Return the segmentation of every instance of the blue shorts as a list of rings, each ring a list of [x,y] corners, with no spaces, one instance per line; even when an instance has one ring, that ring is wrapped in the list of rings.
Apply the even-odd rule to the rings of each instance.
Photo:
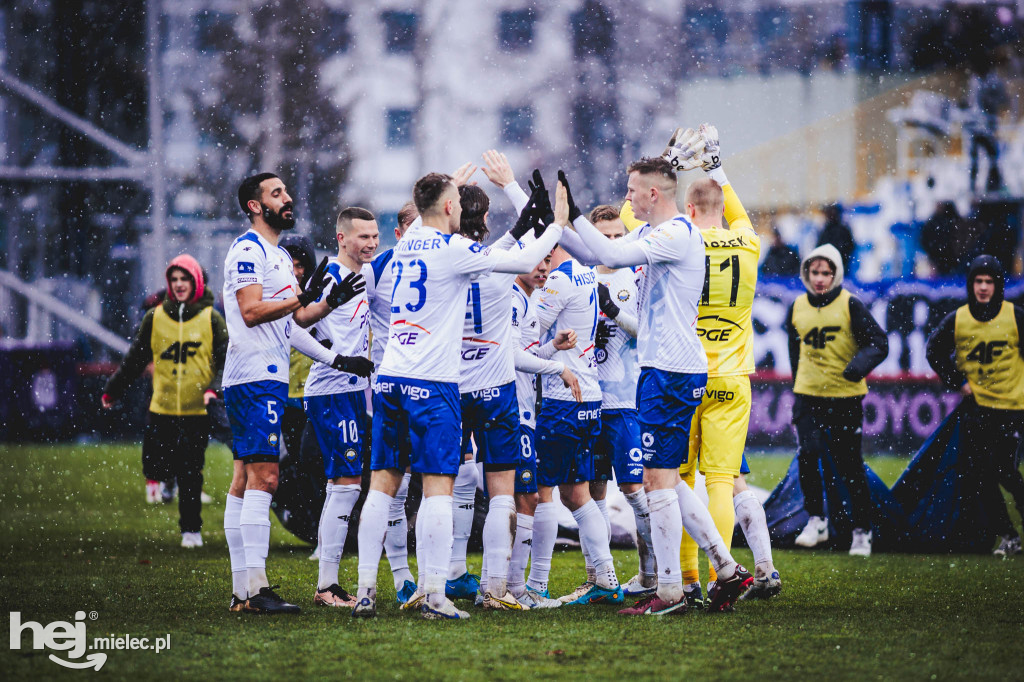
[[[306,413],[312,425],[322,454],[325,474],[328,479],[343,477],[357,477],[362,475],[362,454],[366,445],[366,401],[362,390],[321,396],[309,396],[304,399]]]
[[[288,383],[271,380],[266,380],[224,387],[224,399],[233,438],[234,458],[250,462],[278,462],[280,455],[281,418],[287,401]]]
[[[647,367],[641,369],[637,390],[637,401],[641,432],[641,441],[645,468],[668,469],[677,469],[689,459],[689,437],[692,418],[702,399],[707,382],[707,374],[689,374],[675,373]]]
[[[371,448],[371,470],[392,469],[404,470],[408,465],[414,473],[456,476],[462,461],[461,435],[461,410],[458,384],[385,376],[378,376],[373,385],[373,413]]]
[[[616,483],[642,483],[644,466],[641,445],[641,434],[637,411],[633,409],[611,409],[601,411],[601,431],[594,447],[594,458],[595,480],[602,481],[611,481],[613,470]]]
[[[740,470],[740,474],[745,475],[750,473],[750,469],[744,452],[742,459]]]
[[[474,437],[477,453],[476,461],[486,464],[516,466],[520,459],[519,436],[520,423],[515,383],[511,382],[505,385],[461,394],[462,434],[463,452],[472,452],[470,436]]]
[[[535,436],[534,431],[530,426],[520,425],[519,449],[520,453],[520,459],[516,469],[515,494],[531,494],[538,492],[537,481],[537,460],[535,446]]]
[[[600,432],[601,424],[601,401],[575,402],[549,399],[544,401],[537,420],[536,445],[538,464],[538,485],[548,487],[594,480],[593,459],[593,446]]]

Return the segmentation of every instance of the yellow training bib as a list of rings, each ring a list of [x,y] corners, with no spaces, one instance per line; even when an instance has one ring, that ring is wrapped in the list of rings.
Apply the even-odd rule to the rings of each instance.
[[[289,387],[288,398],[304,398],[304,387],[314,360],[293,348],[290,352]]]
[[[150,411],[158,414],[179,416],[188,415],[206,415],[206,409],[203,403],[203,393],[213,380],[213,337],[211,321],[213,308],[208,306],[190,320],[180,323],[172,319],[159,305],[154,311],[151,345],[154,362],[153,389]]]
[[[956,362],[959,370],[965,373],[977,403],[982,406],[996,409],[1019,410],[1024,409],[1024,361],[1019,354],[1020,340],[1016,323],[1013,305],[1005,300],[996,317],[986,322],[977,321],[971,314],[966,304],[957,310],[955,321]]]
[[[844,289],[836,299],[824,307],[818,308],[811,305],[806,293],[795,300],[792,323],[801,340],[797,374],[793,391],[798,394],[821,397],[851,397],[865,395],[867,391],[866,381],[850,382],[841,375],[858,350],[852,331],[849,307],[850,293]]]

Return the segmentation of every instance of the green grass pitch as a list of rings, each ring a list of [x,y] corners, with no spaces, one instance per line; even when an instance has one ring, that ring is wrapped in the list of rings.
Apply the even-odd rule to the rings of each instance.
[[[275,524],[268,567],[283,596],[304,606],[300,616],[270,618],[228,613],[231,579],[221,523],[230,470],[229,453],[218,444],[208,450],[206,489],[217,501],[204,508],[206,546],[195,551],[179,548],[175,506],[145,505],[137,444],[98,445],[0,446],[0,569],[3,611],[21,611],[22,621],[72,621],[76,611],[95,612],[98,619],[86,621],[89,639],[106,635],[171,636],[169,651],[112,651],[99,674],[108,679],[236,679],[259,680],[348,678],[367,679],[621,679],[629,676],[664,679],[1020,679],[1024,672],[1024,607],[1021,602],[1024,556],[1003,561],[989,556],[929,555],[876,555],[866,560],[839,553],[776,551],[775,560],[785,583],[780,597],[768,603],[741,603],[733,614],[623,619],[607,606],[517,614],[473,612],[469,622],[437,623],[399,613],[383,559],[379,618],[357,622],[346,613],[311,606],[317,565],[307,559],[310,549]],[[31,647],[31,633],[24,634],[20,651],[5,645],[0,658],[2,679],[88,678],[97,672],[63,669]],[[582,559],[578,551],[556,552],[551,581],[552,594],[570,591],[581,578]],[[783,475],[790,455],[754,455],[752,483],[769,488]],[[888,483],[894,482],[906,461],[880,457],[869,462]],[[616,565],[622,580],[636,572],[633,553],[616,551]],[[342,562],[342,581],[354,589],[357,558],[348,555]],[[750,564],[750,552],[738,549],[737,560]],[[480,555],[470,555],[471,566],[479,569]]]

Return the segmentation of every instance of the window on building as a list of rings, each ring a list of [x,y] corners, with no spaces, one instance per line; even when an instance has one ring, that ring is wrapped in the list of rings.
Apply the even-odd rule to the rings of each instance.
[[[577,59],[581,59],[592,56],[602,59],[608,59],[614,54],[615,40],[615,29],[614,22],[611,16],[601,3],[595,0],[587,0],[581,9],[570,16],[570,26],[572,31],[574,55]]]
[[[518,144],[525,144],[533,132],[534,114],[532,106],[527,105],[522,106],[512,106],[504,107],[501,112],[501,139],[503,143]]]
[[[349,49],[351,42],[351,35],[349,23],[350,17],[346,11],[328,10],[325,24],[317,31],[316,40],[317,51],[325,55],[343,53]]]
[[[386,146],[391,147],[408,147],[413,145],[413,113],[412,109],[396,108],[386,110]]]
[[[708,36],[720,46],[725,44],[728,35],[729,25],[725,12],[709,1],[705,1],[693,6],[687,6],[684,18],[684,32],[695,36]]]
[[[408,11],[387,10],[381,13],[381,20],[383,25],[385,49],[390,53],[407,53],[412,52],[415,44],[418,21],[417,13]]]
[[[774,39],[784,37],[789,33],[791,18],[787,9],[779,6],[765,6],[756,11],[756,23],[758,35],[761,42],[768,42]]]
[[[499,13],[499,33],[498,38],[502,49],[507,52],[518,51],[528,49],[533,41],[535,20],[536,16],[532,9],[503,11]]]
[[[235,15],[221,12],[203,10],[196,15],[196,48],[202,53],[215,52],[224,48],[225,42],[232,36]]]

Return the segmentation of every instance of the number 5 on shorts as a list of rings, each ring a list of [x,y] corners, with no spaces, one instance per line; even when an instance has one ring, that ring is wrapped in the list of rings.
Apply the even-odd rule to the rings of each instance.
[[[269,418],[269,423],[274,424],[278,424],[278,414],[273,410],[278,401],[270,400],[267,403],[267,411]]]

